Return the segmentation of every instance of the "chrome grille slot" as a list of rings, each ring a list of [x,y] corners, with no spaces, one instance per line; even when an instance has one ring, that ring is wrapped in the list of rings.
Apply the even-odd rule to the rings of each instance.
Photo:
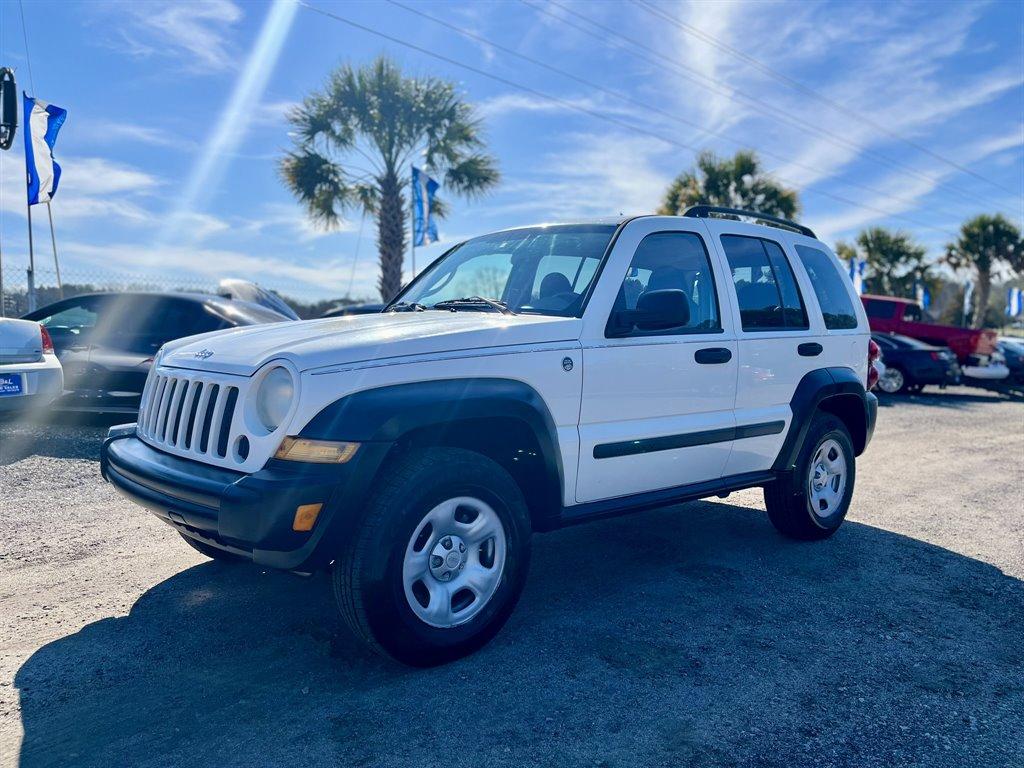
[[[241,413],[247,378],[187,370],[159,369],[151,372],[142,397],[137,428],[138,436],[153,447],[178,455],[224,466],[238,467],[245,464],[247,456],[234,456],[231,446],[233,437],[245,433],[244,420]]]

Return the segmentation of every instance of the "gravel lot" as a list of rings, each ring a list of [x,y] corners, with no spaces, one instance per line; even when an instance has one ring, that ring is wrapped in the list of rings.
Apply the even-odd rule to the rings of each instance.
[[[498,638],[475,656],[443,668],[417,672],[362,652],[334,617],[326,578],[308,579],[205,561],[155,518],[119,497],[98,478],[99,425],[0,425],[0,764],[128,766],[661,766],[1022,766],[1024,754],[1024,405],[960,389],[883,403],[874,441],[860,463],[851,517],[833,540],[815,544],[795,544],[774,534],[757,490],[537,536],[531,578],[519,608]]]

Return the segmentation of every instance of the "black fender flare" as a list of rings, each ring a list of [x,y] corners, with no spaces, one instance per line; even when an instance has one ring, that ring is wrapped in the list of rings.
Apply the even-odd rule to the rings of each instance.
[[[550,504],[560,509],[564,485],[564,474],[555,423],[544,400],[534,388],[524,382],[512,379],[479,377],[433,380],[386,386],[364,390],[343,397],[325,407],[302,428],[299,436],[314,439],[383,443],[395,443],[413,431],[436,427],[440,432],[458,428],[459,423],[477,419],[509,418],[524,422],[536,438],[545,472],[552,483]]]
[[[810,371],[802,377],[790,402],[792,418],[788,432],[772,468],[779,473],[793,469],[814,413],[818,410],[831,410],[828,402],[850,402],[854,397],[860,402],[855,416],[857,429],[851,430],[857,456],[863,452],[872,434],[877,406],[874,401],[874,396],[867,392],[864,384],[852,369],[843,367],[829,367]]]

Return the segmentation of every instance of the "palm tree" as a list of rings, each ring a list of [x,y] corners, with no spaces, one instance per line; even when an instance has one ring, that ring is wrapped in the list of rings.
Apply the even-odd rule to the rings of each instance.
[[[330,229],[338,225],[344,212],[355,211],[377,217],[380,268],[379,289],[385,302],[400,291],[408,225],[405,190],[409,189],[411,163],[421,165],[448,190],[470,198],[494,186],[499,178],[495,160],[485,152],[480,123],[473,108],[463,100],[451,83],[432,77],[405,77],[397,65],[382,57],[359,69],[345,64],[331,75],[324,89],[310,94],[288,117],[294,128],[294,147],[280,162],[282,177],[315,222]],[[436,198],[431,211],[441,217],[446,211],[445,202]]]
[[[797,192],[784,187],[769,177],[762,169],[756,153],[744,150],[737,152],[732,159],[720,159],[712,151],[703,151],[697,156],[696,167],[681,174],[669,185],[658,213],[669,215],[679,215],[689,206],[702,204],[746,209],[790,219],[795,217],[800,208]]]
[[[840,242],[836,247],[836,253],[841,259],[862,258],[866,261],[867,271],[865,282],[866,292],[897,296],[913,296],[915,282],[927,279],[928,266],[925,262],[926,248],[914,241],[911,235],[902,231],[894,231],[881,227],[873,227],[861,231],[853,245]]]
[[[1018,274],[1024,273],[1024,243],[1021,238],[1021,231],[1000,213],[994,216],[979,215],[962,224],[960,235],[956,242],[947,245],[945,260],[953,269],[974,269],[976,280],[976,299],[971,327],[982,328],[991,291],[993,273],[997,273],[1007,268]]]

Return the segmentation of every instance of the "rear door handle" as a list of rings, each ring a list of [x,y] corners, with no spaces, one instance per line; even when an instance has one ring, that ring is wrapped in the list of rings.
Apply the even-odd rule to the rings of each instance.
[[[798,355],[806,357],[811,357],[819,355],[822,353],[823,349],[822,345],[818,343],[803,343],[798,346]]]
[[[706,348],[695,351],[694,358],[698,364],[724,364],[731,360],[732,352],[727,348]]]

